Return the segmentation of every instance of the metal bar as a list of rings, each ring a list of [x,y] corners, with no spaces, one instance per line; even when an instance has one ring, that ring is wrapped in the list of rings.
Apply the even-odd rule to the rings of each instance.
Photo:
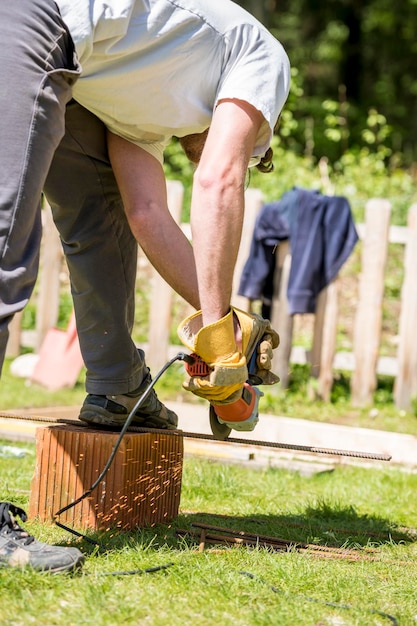
[[[232,443],[236,444],[292,450],[312,453],[317,454],[322,454],[353,457],[360,458],[384,461],[391,461],[391,455],[376,453],[316,447],[265,441],[257,440],[249,440],[241,438],[234,438],[230,437],[221,442],[212,435],[175,430],[148,429],[144,428],[135,427],[130,430],[137,432],[143,432],[168,433],[171,435],[212,441],[218,443]]]
[[[58,419],[51,417],[40,416],[34,415],[26,415],[16,414],[5,412],[0,411],[0,418],[21,420],[26,421],[48,422],[49,423],[57,423]]]
[[[230,535],[236,538],[240,538],[254,542],[258,544],[274,546],[281,546],[285,548],[294,548],[298,550],[312,550],[322,552],[350,553],[349,549],[323,545],[311,544],[296,540],[289,540],[240,530],[239,531],[199,522],[192,522],[192,526],[206,531],[206,536],[210,530],[210,536],[212,536],[211,530],[215,533],[222,533],[226,535]],[[375,552],[375,550],[367,548],[365,552]]]
[[[220,529],[226,532],[226,535],[219,532],[209,532],[205,529],[201,528],[199,533],[197,530],[176,529],[176,534],[180,536],[184,536],[188,535],[199,540],[199,551],[203,551],[206,543],[214,544],[234,545],[252,547],[264,547],[279,551],[284,551],[295,550],[296,552],[305,553],[318,558],[337,559],[341,559],[353,561],[361,560],[374,561],[378,560],[378,558],[354,549],[339,548],[309,544],[305,544],[291,540],[282,540],[271,538],[269,542],[265,539],[260,539],[255,535],[252,537],[240,530],[237,535],[229,534],[229,529]]]
[[[129,427],[128,431],[133,432],[137,432],[163,434],[168,434],[174,436],[212,441],[218,443],[230,443],[242,445],[247,445],[297,451],[310,453],[349,457],[382,461],[391,461],[391,455],[361,451],[357,451],[327,448],[323,448],[319,447],[258,440],[246,440],[248,439],[230,437],[226,440],[221,442],[212,435],[184,431],[135,427]],[[82,427],[86,427],[77,420],[62,419],[58,419],[29,415],[24,416],[15,414],[0,412],[0,418],[5,418],[54,423],[65,423],[73,425],[77,424]]]

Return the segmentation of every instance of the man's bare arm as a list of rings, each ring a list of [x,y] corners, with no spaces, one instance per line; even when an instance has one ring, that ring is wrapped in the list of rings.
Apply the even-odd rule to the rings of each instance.
[[[204,325],[217,321],[229,311],[233,276],[240,242],[244,212],[244,189],[248,165],[260,126],[264,121],[263,115],[248,103],[237,100],[224,100],[219,103],[215,111],[200,162],[194,176],[191,213],[192,236],[197,270],[200,299]]]
[[[185,235],[172,217],[167,206],[166,184],[163,169],[154,157],[136,145],[108,132],[109,153],[112,165],[120,190],[129,224],[136,239],[154,267],[175,291],[196,309],[200,307],[193,249]]]

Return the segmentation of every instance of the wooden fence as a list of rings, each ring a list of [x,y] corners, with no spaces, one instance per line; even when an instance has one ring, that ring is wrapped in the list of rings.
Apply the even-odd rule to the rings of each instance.
[[[289,382],[292,363],[307,361],[311,366],[311,375],[316,379],[315,394],[328,402],[336,370],[352,370],[351,393],[353,405],[371,405],[378,374],[389,374],[395,378],[394,391],[396,406],[408,410],[417,395],[417,204],[410,207],[407,227],[390,226],[391,203],[384,199],[371,199],[367,202],[365,223],[356,225],[362,245],[358,292],[355,296],[353,347],[351,352],[341,352],[336,350],[336,340],[339,318],[339,303],[342,278],[337,277],[319,296],[311,338],[311,350],[301,350],[293,344],[294,318],[288,314],[287,289],[291,260],[289,242],[280,245],[278,250],[271,318],[272,325],[280,333],[281,343],[274,358],[273,368],[281,378],[280,386],[285,389]],[[56,325],[63,268],[60,244],[51,216],[49,207],[45,205],[43,243],[41,253],[41,266],[36,299],[36,328],[34,348],[38,350],[48,329]],[[179,347],[170,345],[169,340],[172,318],[174,293],[156,272],[152,271],[150,282],[151,298],[148,328],[147,359],[152,371],[158,371]],[[402,286],[396,355],[392,359],[380,356],[382,312],[384,293],[384,279],[389,243],[404,245],[404,278]],[[250,188],[246,192],[246,206],[244,228],[235,273],[232,304],[250,312],[253,303],[237,295],[237,289],[244,264],[248,256],[255,221],[263,202],[262,192]],[[169,207],[176,221],[180,219],[183,200],[183,189],[181,183],[168,180],[168,197]],[[18,355],[22,341],[19,314],[12,323],[8,352],[9,356]],[[189,235],[189,225],[183,224],[183,230]],[[146,261],[140,254],[141,265]]]
[[[343,281],[338,277],[320,294],[315,315],[312,348],[303,358],[292,344],[294,318],[289,316],[286,294],[291,260],[288,244],[280,249],[277,259],[279,281],[275,287],[271,320],[281,337],[281,346],[277,354],[276,368],[284,387],[288,384],[290,362],[310,361],[312,377],[317,378],[316,393],[322,399],[329,401],[335,370],[352,370],[351,385],[351,397],[353,405],[362,406],[371,405],[377,382],[377,373],[395,377],[394,393],[396,406],[408,410],[417,392],[417,206],[410,207],[407,227],[390,226],[390,202],[382,199],[370,199],[366,206],[366,223],[356,225],[362,243],[361,266],[358,292],[355,298],[354,313],[353,351],[348,353],[336,351],[336,337],[339,319],[339,299]],[[395,357],[380,356],[382,316],[384,293],[384,281],[389,243],[404,245],[404,280],[401,292],[401,305],[397,341],[398,345]]]

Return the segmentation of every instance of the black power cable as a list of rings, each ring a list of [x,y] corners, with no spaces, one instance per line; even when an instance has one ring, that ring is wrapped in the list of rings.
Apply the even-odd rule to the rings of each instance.
[[[251,573],[244,571],[239,571],[240,574],[262,584],[267,585],[270,590],[276,593],[313,603],[320,604],[338,609],[349,610],[354,610],[378,615],[390,621],[395,626],[399,625],[397,619],[393,616],[387,613],[374,609],[364,609],[350,605],[327,601],[322,601],[318,599],[306,596],[296,595],[286,592],[258,577]]]

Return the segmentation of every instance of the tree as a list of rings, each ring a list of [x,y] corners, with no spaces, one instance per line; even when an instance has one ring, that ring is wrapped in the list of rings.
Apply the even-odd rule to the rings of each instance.
[[[346,147],[346,143],[329,143],[328,123],[334,124],[338,120],[344,127],[344,137],[350,147],[363,144],[363,131],[371,109],[383,115],[392,129],[389,141],[392,151],[402,152],[407,163],[416,159],[417,155],[417,32],[417,0],[396,0],[394,11],[392,0],[263,0],[239,0],[240,4],[262,21],[283,44],[289,55],[293,67],[297,68],[303,96],[294,103],[293,117],[299,121],[294,137],[300,150],[304,149],[309,128],[314,132],[314,149],[317,155],[328,154],[335,160]],[[331,102],[338,104],[331,119],[322,103]]]
[[[271,16],[276,8],[275,0],[244,0],[236,2],[248,11],[258,19],[262,23],[267,26],[269,26]]]

